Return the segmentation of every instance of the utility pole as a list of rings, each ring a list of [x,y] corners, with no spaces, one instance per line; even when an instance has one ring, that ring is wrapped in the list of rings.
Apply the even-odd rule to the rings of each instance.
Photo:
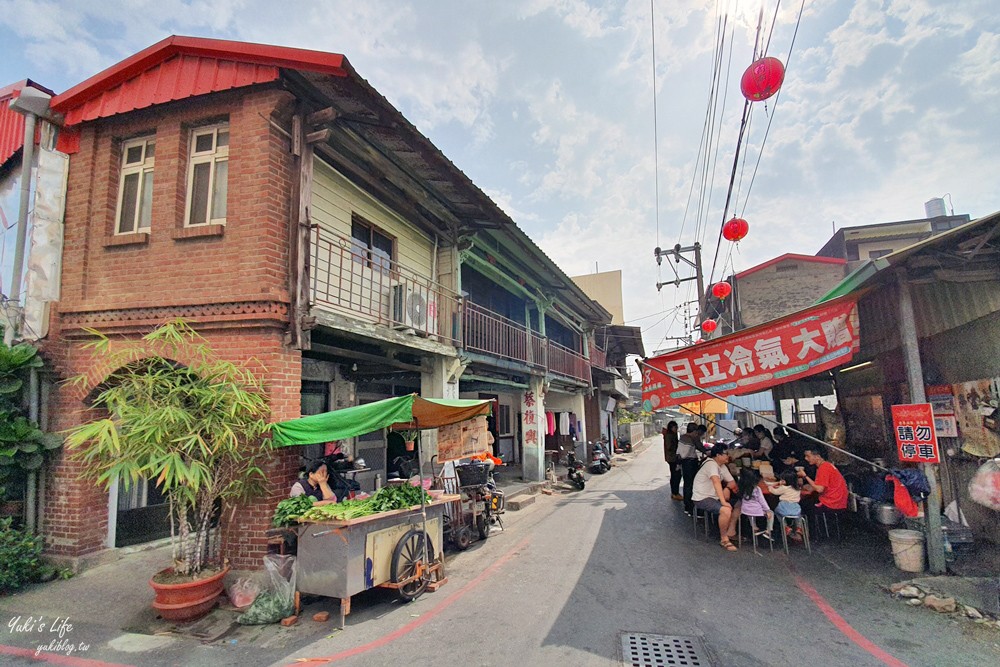
[[[668,264],[675,274],[675,280],[655,283],[658,291],[665,285],[672,284],[679,287],[681,283],[696,280],[698,294],[699,316],[704,311],[705,297],[704,280],[701,257],[701,244],[697,242],[691,246],[683,247],[678,243],[672,249],[664,250],[659,247],[654,248],[654,255],[658,265],[661,265],[663,256],[673,257],[675,265]],[[676,268],[682,261],[695,270],[695,275],[682,278]],[[693,253],[693,261],[684,256],[685,253]]]

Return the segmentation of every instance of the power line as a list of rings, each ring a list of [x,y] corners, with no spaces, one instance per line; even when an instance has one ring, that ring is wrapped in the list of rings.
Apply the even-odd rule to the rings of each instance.
[[[654,181],[655,203],[656,247],[660,246],[659,225],[658,164],[658,125],[657,102],[656,77],[655,25],[654,1],[650,0],[651,35],[652,45],[652,56],[651,60],[652,72],[652,82],[654,146]]]

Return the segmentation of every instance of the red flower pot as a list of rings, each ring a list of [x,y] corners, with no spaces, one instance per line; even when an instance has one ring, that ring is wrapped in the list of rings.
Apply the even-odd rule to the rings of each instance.
[[[170,584],[158,583],[155,576],[149,582],[156,595],[152,606],[164,620],[180,622],[192,621],[206,615],[216,604],[219,596],[223,590],[223,578],[229,570],[227,566],[221,571],[211,576],[187,582]],[[173,568],[168,568],[157,574],[173,574]]]

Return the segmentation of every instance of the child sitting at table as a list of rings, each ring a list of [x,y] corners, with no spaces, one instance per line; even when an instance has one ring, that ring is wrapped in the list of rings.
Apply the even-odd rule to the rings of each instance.
[[[798,487],[797,472],[793,469],[786,469],[779,474],[777,482],[767,482],[770,493],[778,497],[779,501],[775,511],[779,518],[788,517],[801,517],[801,493]],[[785,527],[786,533],[796,538],[801,537],[801,527],[793,535],[790,527]]]
[[[761,477],[755,469],[744,469],[739,477],[738,488],[741,505],[741,514],[750,517],[751,526],[755,535],[762,535],[772,540],[771,534],[773,526],[774,513],[769,508],[760,487]],[[766,530],[758,530],[755,520],[758,517],[766,517]]]

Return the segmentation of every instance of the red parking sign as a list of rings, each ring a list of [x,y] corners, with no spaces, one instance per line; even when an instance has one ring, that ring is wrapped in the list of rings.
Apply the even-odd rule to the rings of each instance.
[[[934,417],[932,405],[928,403],[920,404],[891,405],[894,431],[899,455],[900,462],[936,463],[940,462],[938,443],[934,425]]]

